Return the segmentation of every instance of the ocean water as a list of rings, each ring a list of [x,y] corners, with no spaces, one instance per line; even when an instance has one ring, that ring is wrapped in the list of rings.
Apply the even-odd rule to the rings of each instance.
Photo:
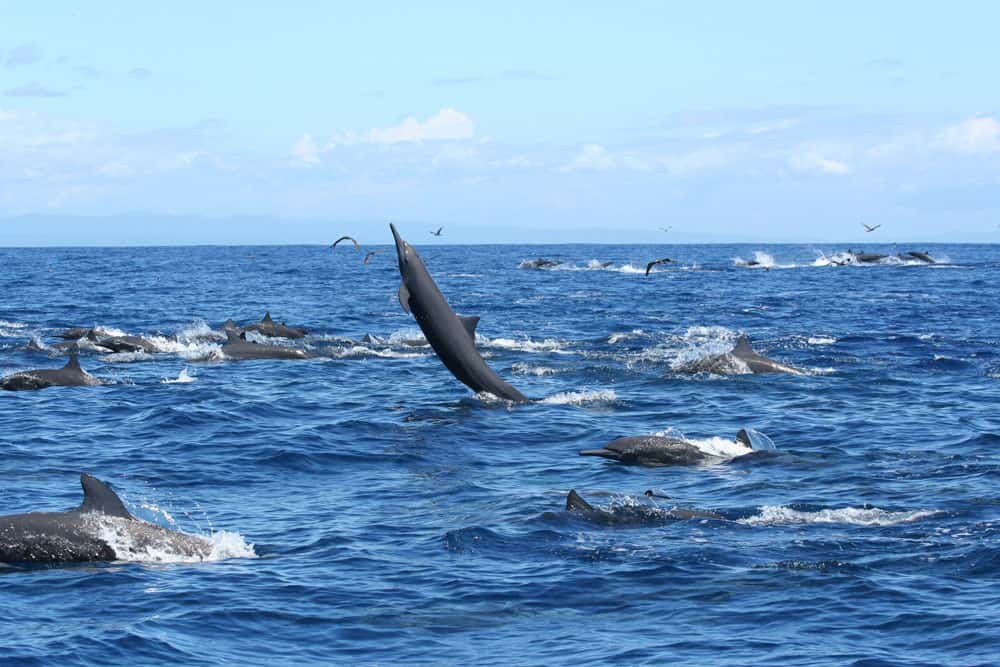
[[[22,665],[127,664],[395,664],[986,665],[1000,662],[1000,252],[996,246],[920,246],[947,263],[892,262],[873,266],[835,266],[828,260],[844,248],[795,246],[424,246],[412,239],[455,310],[480,316],[478,347],[499,374],[537,402],[521,406],[470,393],[439,362],[395,297],[399,281],[394,252],[385,245],[367,267],[350,247],[259,247],[0,249],[0,374],[65,364],[51,334],[70,326],[96,326],[153,337],[162,353],[108,355],[85,351],[80,362],[106,386],[0,393],[0,514],[68,509],[80,503],[79,472],[110,481],[137,517],[210,538],[216,548],[205,563],[153,552],[133,561],[64,566],[0,566],[0,662]],[[741,427],[753,430],[760,453],[693,467],[635,468],[577,454],[621,435],[673,432],[721,455]],[[307,329],[314,360],[230,361],[218,354],[223,320],[258,321],[264,312]],[[806,370],[803,376],[685,375],[675,370],[686,361],[727,350],[742,332],[761,353]],[[661,508],[662,521],[605,523],[563,511],[570,488],[598,507],[627,517],[639,506]],[[669,520],[674,506],[716,511],[719,519]],[[545,269],[518,268],[541,256],[564,262]],[[644,276],[646,261],[675,258]]]

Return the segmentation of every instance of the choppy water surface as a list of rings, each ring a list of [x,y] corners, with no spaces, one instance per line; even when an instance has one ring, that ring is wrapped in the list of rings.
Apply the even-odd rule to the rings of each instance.
[[[0,567],[0,658],[20,664],[209,663],[844,664],[994,664],[1000,647],[1000,307],[1000,257],[995,246],[920,246],[948,264],[894,261],[876,266],[833,266],[837,248],[724,246],[422,247],[428,267],[458,312],[481,315],[478,346],[498,373],[539,402],[515,406],[469,393],[418,340],[420,332],[395,299],[399,281],[394,253],[387,247],[366,267],[353,249],[312,247],[0,250],[0,374],[64,364],[51,334],[69,326],[93,325],[153,337],[162,353],[105,355],[85,352],[81,363],[107,386],[0,393],[0,514],[77,506],[81,470],[111,482],[138,517],[214,539],[213,560],[195,564],[165,558],[64,567]],[[671,432],[721,450],[742,426],[753,429],[776,448],[726,463],[685,468],[629,467],[576,454],[620,435]],[[311,331],[305,343],[318,357],[307,361],[227,361],[219,356],[223,320],[256,321],[265,312]],[[804,376],[677,374],[684,361],[727,350],[742,331],[762,353],[808,371]],[[573,487],[596,506],[628,516],[635,506],[656,504],[663,520],[619,526],[564,513],[565,494]],[[718,519],[669,520],[673,506],[715,510]],[[543,269],[518,268],[539,256],[563,262]],[[646,261],[666,256],[678,260],[644,275]]]

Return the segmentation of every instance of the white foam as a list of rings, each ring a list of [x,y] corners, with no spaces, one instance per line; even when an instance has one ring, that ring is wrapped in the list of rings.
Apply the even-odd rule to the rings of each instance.
[[[190,343],[176,351],[181,358],[188,361],[199,361],[220,360],[225,358],[220,345],[212,343]]]
[[[866,526],[886,526],[915,521],[936,515],[938,510],[919,510],[894,512],[876,508],[862,508],[850,507],[838,509],[826,509],[812,512],[795,510],[784,506],[761,506],[757,515],[738,520],[741,524],[756,526],[767,525],[819,524],[839,523]]]
[[[13,321],[9,321],[0,319],[0,327],[8,328],[13,329],[20,329],[27,328],[28,324]]]
[[[740,456],[751,453],[753,449],[733,439],[728,439],[716,436],[700,439],[696,438],[686,440],[690,443],[696,446],[701,451],[707,455],[731,459]]]
[[[384,349],[380,350],[361,345],[354,345],[340,349],[330,349],[324,350],[324,356],[335,358],[360,358],[372,356],[384,358],[394,358],[403,359],[418,358],[428,356],[428,353],[414,352],[405,352],[389,349]]]
[[[529,364],[521,362],[517,362],[512,365],[512,370],[515,374],[524,375],[532,375],[540,377],[552,375],[559,373],[559,369],[541,366],[533,366]]]
[[[203,320],[196,320],[189,325],[177,331],[174,337],[174,341],[183,344],[200,343],[206,340],[226,340],[226,334],[214,330]]]
[[[549,405],[576,405],[599,404],[612,404],[618,401],[615,391],[611,390],[591,390],[593,391],[561,392],[540,400],[539,403]]]
[[[249,543],[237,532],[219,531],[204,535],[193,534],[166,529],[143,520],[94,514],[91,526],[98,538],[107,543],[114,551],[118,561],[154,563],[194,563],[223,560],[233,558],[257,558],[253,544]]]
[[[192,383],[196,381],[196,376],[190,375],[186,367],[179,372],[178,376],[174,379],[162,378],[161,382],[164,384],[179,384]]]
[[[608,338],[607,342],[610,344],[614,344],[631,339],[645,336],[647,334],[641,329],[634,329],[629,332],[612,333]]]
[[[477,336],[477,344],[481,346],[527,352],[544,352],[567,353],[562,348],[568,344],[567,342],[549,338],[539,341],[535,341],[526,337],[520,340],[508,338],[497,338],[491,339],[479,336]]]
[[[734,264],[738,266],[747,266],[750,268],[770,269],[778,266],[773,255],[763,251],[754,251],[752,261],[756,263],[750,266],[751,262],[740,257],[733,258]],[[790,267],[794,265],[787,265]]]
[[[807,340],[808,344],[813,345],[828,345],[836,343],[837,341],[836,337],[818,336],[813,337],[809,337]]]
[[[127,363],[143,361],[148,361],[155,358],[152,354],[142,351],[134,352],[122,352],[109,354],[99,357],[100,360],[111,363]]]

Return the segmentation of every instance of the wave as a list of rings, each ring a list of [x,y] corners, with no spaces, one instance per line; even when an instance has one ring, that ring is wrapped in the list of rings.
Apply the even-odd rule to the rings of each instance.
[[[515,374],[524,375],[533,375],[539,377],[541,377],[558,374],[560,372],[558,369],[541,366],[533,366],[529,364],[521,362],[517,362],[512,365],[512,370]]]
[[[205,535],[169,530],[142,520],[118,517],[101,516],[95,518],[97,536],[113,549],[118,561],[150,563],[195,563],[226,560],[233,558],[258,558],[253,544],[247,542],[239,532],[217,531]]]
[[[837,342],[837,338],[830,336],[814,336],[807,339],[808,345],[829,345],[833,344]]]
[[[107,354],[99,357],[99,360],[110,363],[127,363],[149,361],[156,359],[152,354],[142,351],[124,352]]]
[[[771,525],[826,524],[833,523],[866,526],[886,526],[915,521],[939,514],[937,510],[890,511],[877,508],[859,507],[849,507],[838,509],[826,509],[815,511],[801,511],[785,506],[761,506],[757,515],[738,520],[739,523],[754,526]]]
[[[547,352],[562,353],[569,354],[563,348],[571,344],[569,342],[548,338],[541,341],[536,341],[526,337],[520,340],[508,338],[493,338],[493,339],[477,336],[477,344],[483,347],[505,349],[526,352]]]
[[[343,348],[326,348],[322,350],[321,355],[326,357],[340,359],[373,357],[388,358],[406,359],[426,357],[429,354],[425,352],[403,352],[391,349],[378,349],[356,344]]]
[[[634,329],[629,332],[614,333],[609,336],[607,340],[608,343],[613,345],[624,341],[647,336],[646,332],[641,329]]]
[[[28,325],[24,323],[19,322],[0,319],[0,327],[4,328],[13,329],[23,329],[28,327]]]
[[[568,405],[613,404],[617,402],[617,396],[614,390],[594,390],[590,391],[561,392],[539,400],[538,403],[549,405]]]

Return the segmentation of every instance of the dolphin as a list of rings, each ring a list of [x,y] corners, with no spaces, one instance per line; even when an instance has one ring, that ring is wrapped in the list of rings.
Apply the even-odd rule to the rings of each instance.
[[[128,335],[122,336],[108,336],[99,334],[97,330],[92,329],[86,334],[85,338],[98,346],[106,348],[116,353],[123,352],[142,352],[151,353],[159,351],[159,348],[151,342],[141,337]]]
[[[86,336],[92,331],[94,331],[99,335],[107,335],[102,329],[90,327],[74,327],[59,333],[54,334],[54,336],[66,340],[77,340]]]
[[[596,508],[582,498],[575,490],[571,490],[567,496],[565,509],[569,513],[579,515],[597,523],[612,525],[629,525],[660,524],[678,520],[697,519],[719,519],[724,518],[716,512],[676,507],[665,509],[646,505],[622,506],[607,510]]]
[[[683,465],[692,465],[714,461],[724,460],[724,457],[716,456],[706,453],[694,444],[680,438],[664,436],[644,435],[618,438],[598,449],[580,451],[580,456],[597,456],[614,460],[629,465],[660,466]],[[745,429],[741,429],[736,437],[736,442],[747,447],[749,454],[752,449],[751,441]]]
[[[89,374],[81,368],[77,355],[73,353],[65,366],[59,369],[36,369],[16,373],[0,380],[0,389],[9,390],[29,390],[40,389],[55,386],[94,386],[103,384],[100,380]]]
[[[911,251],[906,254],[911,258],[916,259],[924,262],[928,264],[934,264],[937,262],[928,254],[930,253],[915,251]],[[906,257],[901,256],[901,258],[906,259]]]
[[[804,371],[762,356],[752,349],[746,337],[741,335],[732,351],[723,354],[711,356],[681,365],[676,370],[681,372],[692,373],[705,372],[719,374],[738,374],[747,369],[752,373],[785,373],[799,375],[803,375]]]
[[[452,309],[428,272],[417,252],[400,237],[394,225],[390,224],[396,247],[401,281],[398,297],[404,311],[413,314],[426,339],[440,359],[458,380],[476,392],[487,392],[501,398],[517,402],[526,402],[531,400],[500,378],[485,362],[475,346],[475,329],[480,317],[459,317]]]
[[[227,341],[221,348],[224,355],[228,358],[236,360],[259,359],[308,359],[311,355],[304,349],[278,345],[261,344],[247,341],[245,333],[237,334],[235,330],[227,329]]]
[[[862,251],[860,251],[853,254],[856,261],[863,263],[877,263],[886,258],[888,255],[873,253],[869,253]]]
[[[269,312],[266,312],[261,322],[247,325],[242,329],[245,331],[256,331],[260,334],[269,337],[281,337],[291,339],[297,339],[306,336],[306,330],[302,328],[288,326],[283,322],[279,324],[272,319]]]
[[[87,474],[80,474],[85,499],[79,507],[65,512],[38,512],[0,516],[0,563],[46,563],[127,560],[142,560],[142,555],[151,551],[164,551],[203,560],[212,553],[212,544],[206,539],[176,531],[172,531],[134,517],[128,512],[120,498],[104,483]]]
[[[521,261],[518,268],[527,269],[538,269],[555,267],[563,263],[562,261],[543,258],[538,258],[534,259],[526,259]]]

